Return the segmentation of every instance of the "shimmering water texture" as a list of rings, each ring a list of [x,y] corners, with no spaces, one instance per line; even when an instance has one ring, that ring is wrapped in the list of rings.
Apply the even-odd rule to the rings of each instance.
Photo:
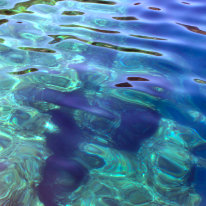
[[[0,0],[0,169],[0,206],[206,206],[206,200],[206,108],[206,60],[205,46],[206,42],[206,2],[202,0],[181,1],[177,0],[158,1],[152,0],[110,0]]]

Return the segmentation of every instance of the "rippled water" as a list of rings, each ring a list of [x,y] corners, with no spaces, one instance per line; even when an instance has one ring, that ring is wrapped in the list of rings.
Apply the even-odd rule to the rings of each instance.
[[[206,206],[206,149],[206,71],[206,54],[205,50],[206,40],[206,3],[202,0],[172,1],[138,0],[110,0],[0,0],[0,7],[0,134],[0,205],[7,206],[144,206]]]

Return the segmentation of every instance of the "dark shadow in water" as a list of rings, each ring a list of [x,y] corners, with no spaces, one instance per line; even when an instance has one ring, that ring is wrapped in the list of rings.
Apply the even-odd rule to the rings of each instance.
[[[74,120],[70,111],[64,108],[60,108],[62,109],[50,111],[49,113],[52,117],[53,123],[58,126],[60,132],[56,133],[47,133],[47,145],[49,149],[53,152],[53,155],[46,160],[46,165],[43,171],[43,178],[38,188],[38,191],[40,199],[46,206],[55,206],[59,205],[55,202],[59,201],[64,202],[64,194],[74,191],[81,183],[87,175],[87,169],[81,165],[78,161],[72,159],[74,151],[78,150],[78,145],[82,140],[82,135]]]
[[[46,89],[42,92],[36,91],[35,98],[32,100],[44,100],[60,105],[61,109],[49,111],[48,114],[52,116],[52,121],[59,129],[59,133],[50,133],[46,134],[47,138],[47,146],[53,154],[53,155],[46,160],[46,165],[43,171],[42,180],[40,184],[37,189],[38,189],[39,198],[43,202],[45,206],[58,206],[58,201],[66,204],[66,196],[71,192],[78,188],[82,181],[87,180],[88,174],[87,170],[81,163],[74,159],[76,155],[74,152],[78,150],[79,143],[83,141],[83,136],[80,129],[76,124],[75,120],[73,119],[73,115],[71,107],[75,108],[76,107],[86,110],[93,111],[97,108],[91,108],[83,94],[78,92],[64,93],[48,89]],[[93,159],[93,165],[90,163],[89,165],[93,167],[101,166],[104,162],[93,158],[90,156],[88,157]],[[80,154],[79,158],[84,160]]]
[[[42,180],[38,188],[39,199],[47,206],[57,206],[58,202],[66,202],[65,197],[71,192],[78,188],[80,184],[81,184],[88,179],[88,170],[76,159],[79,145],[83,140],[83,135],[72,116],[72,110],[70,106],[73,104],[80,108],[88,110],[88,102],[81,92],[72,92],[67,94],[63,93],[62,94],[52,90],[47,89],[40,93],[36,92],[36,97],[32,100],[45,100],[63,106],[58,110],[53,110],[48,112],[52,117],[52,122],[59,127],[59,133],[50,133],[46,134],[47,138],[47,146],[52,151],[53,155],[46,160],[46,165],[43,171]],[[143,140],[154,134],[158,127],[160,116],[157,112],[146,108],[138,107],[136,106],[125,108],[121,115],[121,123],[112,136],[113,141],[111,146],[121,150],[126,150],[132,152],[137,150]],[[92,167],[100,166],[104,164],[104,161],[97,160],[98,165],[94,164]],[[114,109],[117,106],[111,103],[111,105]],[[79,158],[86,162],[80,155]],[[89,166],[91,167],[91,161]]]
[[[47,136],[47,145],[56,155],[65,157],[70,155],[78,148],[78,144],[81,140],[81,133],[74,120],[72,117],[72,114],[66,109],[61,109],[63,108],[49,112],[48,113],[53,116],[52,117],[52,122],[56,125],[57,125],[60,130],[60,132],[59,133],[49,134]]]
[[[194,186],[196,191],[200,196],[201,194],[201,202],[199,206],[205,206],[206,204],[206,198],[205,194],[206,188],[206,169],[204,168],[198,167],[197,169],[196,167],[194,181],[195,185]]]
[[[55,155],[49,157],[46,162],[46,165],[43,172],[43,179],[41,183],[39,184],[38,188],[38,192],[40,200],[44,203],[45,206],[59,206],[58,202],[64,202],[66,205],[66,200],[64,196],[68,195],[68,193],[73,191],[78,188],[81,183],[85,177],[86,177],[88,172],[86,168],[84,168],[81,164],[74,160],[69,159]]]
[[[136,108],[124,111],[121,115],[121,122],[120,126],[116,130],[112,138],[114,142],[114,146],[119,149],[121,149],[129,151],[136,151],[140,146],[143,140],[144,140],[152,136],[157,130],[159,125],[160,115],[156,111],[146,108],[141,108],[136,107]]]

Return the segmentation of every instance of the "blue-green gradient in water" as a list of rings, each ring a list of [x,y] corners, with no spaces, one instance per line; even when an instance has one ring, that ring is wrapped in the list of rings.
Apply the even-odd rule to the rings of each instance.
[[[206,206],[206,200],[206,95],[206,49],[206,4],[204,0],[169,0],[165,1],[145,0],[38,0],[0,0],[0,169],[0,206]]]

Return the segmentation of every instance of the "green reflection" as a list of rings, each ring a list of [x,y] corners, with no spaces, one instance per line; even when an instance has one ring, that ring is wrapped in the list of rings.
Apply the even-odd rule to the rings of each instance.
[[[14,15],[20,13],[32,13],[34,12],[28,11],[26,10],[33,5],[38,4],[45,4],[53,6],[58,2],[63,0],[28,0],[30,1],[21,2],[17,3],[13,8],[9,9],[2,9],[0,10],[0,14],[5,15]]]
[[[1,38],[0,39],[0,43],[4,43],[5,40]]]

